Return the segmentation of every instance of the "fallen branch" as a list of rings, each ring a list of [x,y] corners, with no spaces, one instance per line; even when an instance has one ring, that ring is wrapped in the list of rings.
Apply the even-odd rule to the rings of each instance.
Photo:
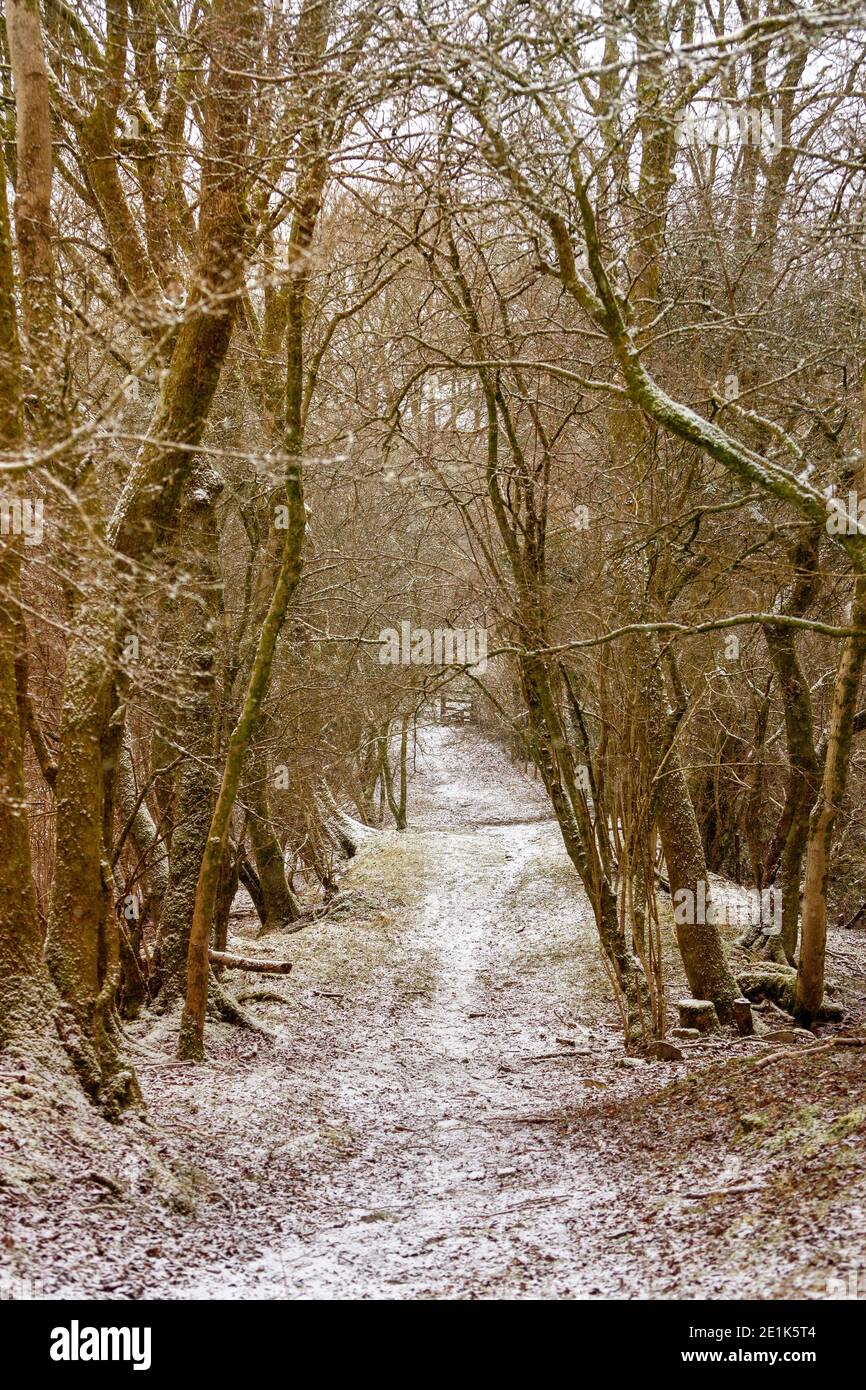
[[[752,1059],[752,1064],[755,1069],[762,1069],[778,1061],[789,1057],[806,1055],[810,1055],[816,1051],[824,1050],[820,1048],[790,1048],[785,1050],[771,1053],[756,1060]]]
[[[196,1064],[186,1060],[167,1060],[165,1061],[146,1061],[137,1063],[138,1069],[157,1069],[180,1068],[189,1068]]]
[[[286,975],[290,973],[293,967],[293,961],[271,961],[249,958],[221,951],[209,950],[208,958],[211,963],[221,965],[227,968],[263,973]]]
[[[115,1195],[120,1196],[124,1196],[124,1190],[121,1184],[111,1177],[93,1170],[90,1170],[83,1175],[83,1181],[91,1181]]]
[[[814,1046],[804,1048],[800,1047],[779,1051],[752,1061],[752,1065],[757,1069],[761,1069],[776,1061],[793,1056],[810,1056],[827,1051],[836,1047],[857,1047],[866,1046],[866,1037],[836,1036],[819,1042]]]
[[[527,1064],[532,1063],[553,1060],[572,1060],[579,1057],[589,1057],[594,1055],[591,1050],[579,1050],[567,1052],[538,1054],[522,1057],[518,1059]]]
[[[503,1115],[486,1117],[486,1123],[507,1123],[533,1125],[544,1125],[557,1124],[561,1122],[562,1116],[558,1114],[553,1115],[545,1114],[516,1114],[512,1115]]]

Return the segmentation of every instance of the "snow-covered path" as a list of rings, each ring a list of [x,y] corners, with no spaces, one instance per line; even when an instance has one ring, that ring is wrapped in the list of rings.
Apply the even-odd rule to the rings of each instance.
[[[620,1033],[590,914],[539,787],[471,729],[428,731],[411,790],[409,831],[372,831],[348,869],[330,917],[296,934],[266,936],[255,949],[295,961],[290,978],[252,977],[231,980],[267,1035],[209,1024],[207,1062],[197,1067],[174,1062],[177,1019],[145,1020],[133,1030],[148,1115],[109,1127],[84,1102],[39,1115],[22,1087],[18,1120],[0,1133],[0,1269],[35,1280],[47,1297],[158,1298],[823,1297],[831,1269],[859,1257],[846,1186],[835,1197],[817,1148],[816,1206],[778,1200],[802,1175],[801,1151],[751,1143],[739,1115],[758,1111],[773,1126],[775,1072],[705,1068],[738,1042],[705,1043],[680,1063],[623,1062]],[[816,1230],[836,1230],[833,1256],[815,1260]],[[848,1072],[828,1091],[850,1105]],[[786,1085],[801,1096],[795,1058]]]
[[[469,736],[434,728],[413,786],[414,828],[372,836],[347,877],[347,888],[397,879],[399,886],[391,994],[381,997],[381,976],[367,993],[361,978],[336,1013],[352,1045],[315,1060],[321,1074],[313,1084],[306,1064],[303,1084],[326,1097],[327,1122],[306,1135],[306,1159],[330,1145],[336,1154],[316,1176],[315,1213],[306,1211],[308,1194],[272,1233],[256,1230],[260,1253],[218,1275],[230,1296],[429,1296],[533,1292],[556,1296],[598,1289],[599,1270],[586,1268],[580,1253],[590,1208],[606,1213],[617,1191],[574,1169],[563,1151],[558,1114],[617,1047],[616,1037],[600,1037],[577,1013],[578,958],[589,923],[540,793],[498,757],[489,775],[490,751]],[[212,1292],[215,1275],[211,1269],[187,1276],[177,1294],[197,1297]],[[304,1136],[294,1136],[289,1151],[305,1150]]]

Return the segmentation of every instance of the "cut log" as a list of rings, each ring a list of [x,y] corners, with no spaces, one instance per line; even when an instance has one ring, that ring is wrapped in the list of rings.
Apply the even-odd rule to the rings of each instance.
[[[755,1032],[750,1000],[742,997],[734,1000],[732,1006],[734,1021],[738,1031],[743,1036],[750,1036]]]
[[[677,1005],[681,1027],[688,1028],[696,1028],[703,1034],[720,1031],[720,1026],[714,1003],[706,1000],[684,999],[679,1001]]]
[[[207,955],[210,962],[232,969],[239,969],[253,972],[286,975],[290,973],[293,967],[293,961],[274,961],[250,958],[211,949]]]

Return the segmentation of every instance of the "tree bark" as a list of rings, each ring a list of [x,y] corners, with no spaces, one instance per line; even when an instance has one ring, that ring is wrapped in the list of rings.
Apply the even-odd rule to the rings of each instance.
[[[268,614],[262,630],[241,713],[230,739],[222,781],[212,817],[198,879],[189,943],[186,999],[181,1022],[178,1055],[183,1058],[202,1058],[204,1051],[204,1028],[207,999],[207,949],[214,913],[221,861],[229,831],[232,811],[240,784],[246,756],[269,685],[277,641],[301,573],[301,557],[306,523],[300,465],[298,460],[287,483],[286,492],[289,520],[282,561]]]
[[[204,604],[196,599],[183,603],[178,621],[184,637],[178,661],[184,697],[177,742],[184,756],[175,778],[173,820],[168,880],[158,938],[160,974],[160,1006],[168,1009],[181,1000],[185,987],[187,951],[199,868],[204,855],[215,794],[213,767],[216,740],[214,696],[219,608],[219,538],[215,507],[223,483],[211,468],[199,470],[183,510],[180,529],[180,544],[186,556],[195,558],[192,583],[206,598]]]
[[[20,614],[20,537],[0,537],[0,847],[0,1052],[60,1075],[71,1072],[54,1024],[61,1006],[42,957],[42,938],[32,872],[29,819],[25,792],[23,735],[18,709],[16,655]],[[5,160],[0,142],[0,451],[12,454],[23,446],[23,409],[9,213],[7,204]]]
[[[25,337],[27,345],[27,356],[33,376],[33,402],[39,414],[45,413],[44,391],[56,395],[56,382],[51,382],[56,304],[51,209],[52,172],[53,166],[49,76],[46,62],[37,0],[6,0],[6,26],[16,110],[17,171],[15,213]]]
[[[289,886],[286,874],[284,852],[272,825],[268,791],[268,761],[265,747],[253,745],[244,786],[246,803],[250,813],[247,828],[260,886],[264,915],[261,922],[263,930],[275,929],[295,921],[299,914],[298,904]]]
[[[153,926],[158,929],[165,895],[168,884],[168,853],[145,800],[138,801],[134,762],[132,737],[129,730],[124,730],[119,758],[115,792],[116,809],[122,821],[133,816],[129,836],[141,864],[146,893],[146,908]]]
[[[796,985],[795,1017],[807,1027],[814,1021],[823,1001],[826,948],[827,889],[835,824],[846,789],[857,702],[866,651],[866,636],[851,636],[845,640],[835,680],[824,768],[818,798],[810,817],[802,911],[801,946]],[[866,628],[866,576],[857,579],[855,602],[852,607],[852,627]]]
[[[710,890],[703,844],[690,792],[676,742],[676,735],[664,675],[660,667],[658,640],[651,638],[640,643],[641,663],[644,672],[642,704],[648,727],[646,743],[657,759],[653,771],[656,820],[667,867],[672,899],[683,890],[691,895],[690,901],[696,905],[702,899],[709,905]],[[719,929],[714,921],[675,923],[676,938],[689,984],[695,998],[713,1001],[720,1019],[726,1021],[732,1017],[732,1003],[740,992],[729,965]]]
[[[797,945],[800,907],[799,896],[802,867],[808,835],[810,812],[817,795],[820,777],[814,741],[813,716],[809,683],[802,669],[792,628],[765,626],[764,635],[779,685],[783,703],[789,768],[785,801],[779,823],[767,855],[764,881],[771,882],[777,863],[781,860],[780,887],[782,903],[781,951],[787,963],[794,964]],[[817,590],[818,581],[817,564],[820,533],[812,530],[795,549],[796,580],[791,594],[782,608],[787,615],[802,616],[807,610]]]

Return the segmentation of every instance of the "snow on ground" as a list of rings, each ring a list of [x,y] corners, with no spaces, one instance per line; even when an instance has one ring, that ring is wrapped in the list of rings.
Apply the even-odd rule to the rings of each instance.
[[[798,1055],[762,1070],[747,1060],[770,1051],[765,1043],[710,1042],[689,1050],[683,1063],[623,1063],[617,1017],[597,950],[594,925],[541,789],[473,729],[426,729],[410,793],[410,830],[372,833],[348,869],[334,914],[294,936],[267,936],[255,949],[295,960],[292,977],[233,977],[267,1035],[211,1025],[205,1065],[180,1065],[172,1060],[176,1020],[149,1021],[132,1028],[148,1113],[113,1130],[79,1105],[49,1114],[29,1087],[14,1087],[0,1144],[1,1269],[40,1281],[46,1295],[145,1298],[825,1297],[829,1279],[865,1261],[862,1060],[840,1055],[822,1061],[820,1103],[813,1103]]]

